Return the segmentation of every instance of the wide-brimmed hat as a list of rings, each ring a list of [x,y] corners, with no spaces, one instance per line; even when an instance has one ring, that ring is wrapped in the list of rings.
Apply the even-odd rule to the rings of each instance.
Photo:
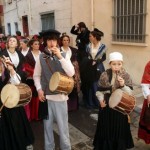
[[[40,36],[46,37],[45,36],[57,35],[59,37],[61,33],[58,31],[54,29],[49,29],[47,30],[41,30],[43,31],[39,32]]]

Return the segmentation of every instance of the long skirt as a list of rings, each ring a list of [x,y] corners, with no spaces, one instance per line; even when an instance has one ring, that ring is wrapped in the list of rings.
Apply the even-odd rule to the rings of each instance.
[[[29,122],[26,115],[25,111],[23,107],[13,108],[9,109],[4,107],[1,113],[0,124],[0,149],[5,150],[26,150],[26,147],[29,145],[33,144],[34,140],[34,138],[32,130]]]
[[[79,102],[77,101],[79,101],[78,92],[77,94],[77,90],[75,87],[72,92],[68,95],[69,98],[67,102],[68,106],[68,111],[73,111],[77,110],[79,106]]]
[[[145,110],[147,106],[147,100],[144,100],[142,110],[141,112],[139,124],[138,135],[139,138],[144,140],[146,144],[150,144],[150,123],[149,125],[145,123],[143,119],[144,117]]]
[[[93,144],[94,146],[94,150],[125,150],[134,147],[133,141],[130,129],[130,124],[128,123],[128,119],[127,115],[125,115],[117,111],[110,108],[109,109],[108,102],[106,106],[107,107],[101,108],[99,110],[97,127],[95,135]]]
[[[39,120],[38,115],[39,104],[39,100],[36,88],[34,85],[34,83],[32,79],[28,79],[26,83],[29,85],[32,91],[32,97],[30,103],[28,104],[24,107],[28,118],[30,121],[33,120]]]

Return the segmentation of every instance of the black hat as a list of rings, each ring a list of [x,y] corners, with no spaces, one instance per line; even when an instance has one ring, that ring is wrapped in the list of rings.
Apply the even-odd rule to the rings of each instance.
[[[94,28],[94,31],[97,32],[98,35],[103,36],[104,36],[104,33],[98,29],[96,28]]]
[[[40,36],[44,37],[48,37],[52,35],[58,36],[59,37],[61,33],[58,31],[54,29],[47,29],[49,30],[44,30],[40,32],[39,31]]]

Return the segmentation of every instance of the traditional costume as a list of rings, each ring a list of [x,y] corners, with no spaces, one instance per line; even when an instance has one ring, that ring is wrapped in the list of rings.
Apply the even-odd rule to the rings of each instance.
[[[102,73],[100,78],[98,82],[99,87],[99,91],[102,93],[104,97],[100,100],[105,100],[106,104],[106,107],[100,107],[98,115],[98,122],[93,144],[94,146],[94,150],[125,150],[134,147],[133,141],[130,129],[130,125],[128,122],[128,116],[121,113],[109,107],[109,99],[113,91],[117,89],[122,88],[117,81],[115,72],[114,74],[112,70],[113,69],[107,69],[106,71]],[[121,76],[125,81],[125,87],[123,87],[129,89],[131,88],[132,90],[132,82],[130,77],[128,73],[123,69],[122,68],[119,72],[119,76]],[[116,58],[121,61],[122,61],[122,57],[119,56],[118,58],[110,55],[110,61],[115,59]]]
[[[145,67],[145,68],[142,79],[141,83],[143,94],[145,99],[144,100],[142,109],[140,117],[139,125],[138,136],[139,138],[144,140],[146,144],[150,144],[150,124],[147,124],[144,120],[146,108],[148,107],[147,98],[148,95],[150,95],[150,60]],[[149,117],[150,119],[150,116]]]
[[[47,42],[47,47],[45,48],[44,53],[41,53],[36,63],[33,77],[35,85],[39,95],[41,102],[40,100],[39,107],[39,117],[43,118],[44,128],[45,150],[54,149],[55,149],[55,145],[53,131],[53,125],[54,121],[56,122],[58,127],[60,140],[60,149],[63,150],[71,150],[70,139],[69,140],[68,119],[68,112],[67,105],[68,95],[54,91],[55,92],[50,91],[49,86],[49,82],[51,79],[52,75],[56,72],[65,73],[71,78],[74,74],[74,68],[70,60],[65,57],[65,53],[61,53],[57,46],[60,33],[60,32],[51,29],[44,32],[43,34],[46,44]],[[53,47],[57,52],[55,55]],[[50,42],[53,41],[55,42]]]
[[[90,45],[89,43],[86,50],[87,56],[83,59],[80,71],[81,73],[81,77],[82,81],[81,83],[81,87],[83,94],[83,99],[87,108],[98,108],[99,104],[96,96],[95,95],[96,92],[98,87],[97,86],[97,82],[102,72],[106,71],[105,70],[103,63],[106,59],[106,52],[107,48],[105,44],[103,44],[100,42],[101,38],[102,35],[103,37],[103,33],[97,29],[95,28],[93,32],[94,32],[95,35],[96,33],[99,38],[97,41],[97,45],[95,48],[94,45],[91,41]]]
[[[28,121],[25,111],[23,106],[19,106],[21,107],[9,108],[3,107],[2,112],[1,110],[0,127],[0,149],[3,150],[27,150],[27,146],[33,144],[34,140],[33,133],[29,122]],[[17,74],[21,77],[22,81],[25,81],[25,72],[23,72],[23,63],[24,57],[21,53],[20,51],[15,51],[12,55],[16,56],[16,60],[19,60],[17,65],[14,62],[14,58],[12,61],[13,56],[10,56],[9,52],[8,54],[8,50],[4,50],[2,54],[3,55],[10,58],[15,66],[14,68]],[[9,82],[10,76],[9,72],[6,68],[4,72],[0,78],[0,92],[4,86]],[[2,106],[1,101],[0,102],[0,106]]]
[[[69,50],[66,51],[62,48],[64,47],[61,47],[61,50],[64,52],[66,52],[67,55],[69,55],[70,58],[75,70],[75,75],[73,76],[75,81],[75,85],[72,92],[68,95],[69,99],[67,102],[68,104],[68,111],[73,111],[78,109],[79,105],[79,98],[78,94],[80,91],[80,78],[79,65],[77,59],[77,49],[72,47],[68,47]]]
[[[34,69],[36,61],[37,58],[38,60],[39,56],[35,57],[33,53],[31,52],[33,51],[29,51],[26,56],[25,59],[26,57],[26,62],[24,66],[24,67],[26,71],[28,76],[26,82],[30,87],[32,91],[32,98],[29,104],[25,106],[26,113],[28,117],[29,120],[39,120],[38,116],[39,100],[37,91],[35,86],[34,85],[33,77]],[[39,53],[40,55],[40,52]]]

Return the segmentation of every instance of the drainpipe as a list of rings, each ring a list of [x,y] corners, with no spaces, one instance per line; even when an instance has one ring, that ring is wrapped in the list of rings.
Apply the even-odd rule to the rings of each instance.
[[[92,27],[92,31],[94,28],[94,0],[91,0],[91,19]]]
[[[17,15],[19,20],[19,22],[21,18],[19,17],[18,6],[18,1],[16,0],[16,5]]]
[[[32,35],[32,21],[31,8],[31,0],[28,0],[28,10],[29,8],[28,16],[29,30],[29,35]]]

